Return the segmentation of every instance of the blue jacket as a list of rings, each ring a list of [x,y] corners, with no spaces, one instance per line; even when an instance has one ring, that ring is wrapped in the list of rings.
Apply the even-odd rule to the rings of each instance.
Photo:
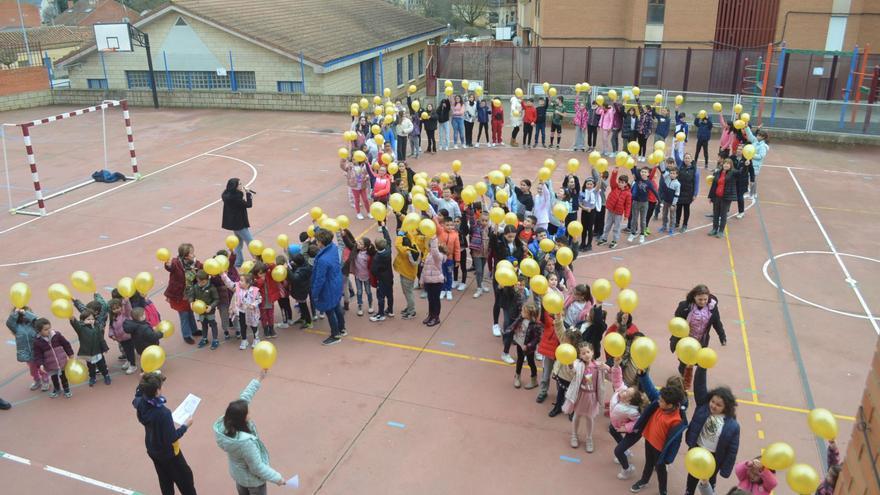
[[[746,137],[750,143],[754,145],[756,152],[751,161],[754,169],[754,174],[757,176],[760,172],[765,157],[770,148],[768,144],[764,141],[759,140],[755,137],[750,128],[747,125],[743,130]]]
[[[687,428],[688,424],[686,416],[687,404],[687,398],[680,407],[681,423],[674,429],[669,432],[663,449],[658,459],[657,463],[671,464],[675,459],[679,450],[682,436]],[[633,428],[632,432],[641,434],[650,418],[659,408],[659,392],[654,385],[648,373],[645,373],[640,376],[640,385],[651,401],[650,405],[643,411]]]
[[[314,261],[312,277],[311,292],[312,301],[316,309],[323,312],[329,311],[337,307],[342,296],[343,286],[343,281],[338,247],[332,243],[319,251]]]
[[[396,150],[397,148],[396,144],[397,140],[396,132],[394,130],[390,125],[382,132],[385,142],[390,143],[392,150]]]
[[[649,202],[648,190],[654,193],[655,197],[660,197],[659,193],[650,179],[644,180],[641,179],[640,173],[634,173],[634,182],[631,191],[633,202]]]
[[[483,106],[477,105],[477,118],[479,123],[487,124],[489,122],[490,112],[490,106]]]
[[[669,136],[670,125],[670,121],[669,117],[660,114],[656,114],[655,116],[657,123],[655,130],[655,134],[659,137],[664,139]]]
[[[166,460],[171,459],[175,456],[173,444],[183,436],[187,430],[187,426],[183,425],[175,429],[171,411],[165,405],[165,398],[160,396],[154,399],[143,397],[139,386],[136,391],[132,404],[136,410],[138,421],[145,427],[145,442],[148,455],[155,460]]]
[[[706,368],[696,367],[693,384],[696,407],[686,433],[686,444],[691,448],[698,446],[697,442],[705,424],[710,415],[709,406],[710,398],[707,389]],[[725,420],[714,454],[718,471],[722,477],[726,478],[730,476],[735,465],[739,445],[740,427],[736,419],[728,416]]]
[[[698,118],[694,120],[694,125],[697,129],[697,139],[706,141],[710,140],[711,136],[711,132],[713,127],[712,121],[708,118],[700,119]]]
[[[13,334],[15,339],[16,349],[16,357],[18,362],[27,362],[33,360],[33,345],[34,339],[38,336],[32,323],[38,318],[34,314],[26,310],[21,316],[21,321],[19,321],[19,314],[17,309],[13,309],[6,321],[6,325]]]

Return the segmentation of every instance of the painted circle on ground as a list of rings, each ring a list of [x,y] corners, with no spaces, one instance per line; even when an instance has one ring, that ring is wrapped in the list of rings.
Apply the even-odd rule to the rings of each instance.
[[[801,297],[783,288],[783,293],[796,300],[813,307],[836,314],[849,317],[868,320],[871,319],[866,315],[853,313],[832,308],[819,304]],[[762,268],[762,272],[766,280],[775,288],[779,288],[770,276],[768,271],[771,261],[794,255],[813,255],[817,254],[826,255],[835,255],[830,251],[793,251],[775,255],[772,259],[768,259],[764,264]],[[845,253],[837,253],[840,257],[845,257],[878,263],[880,263],[880,259]],[[874,316],[874,321],[880,321],[880,317]]]

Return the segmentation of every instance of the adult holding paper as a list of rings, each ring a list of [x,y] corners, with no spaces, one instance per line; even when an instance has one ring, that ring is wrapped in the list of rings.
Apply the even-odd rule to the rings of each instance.
[[[192,423],[192,417],[188,418],[182,426],[176,428],[170,411],[165,405],[165,397],[161,395],[162,385],[166,377],[157,372],[143,374],[132,403],[137,412],[137,418],[145,429],[145,441],[147,452],[153,463],[157,473],[162,495],[174,495],[176,486],[182,495],[196,495],[192,472],[180,450],[178,442]]]
[[[249,417],[249,405],[266,375],[267,370],[263,370],[258,379],[253,379],[242,392],[239,399],[228,404],[225,415],[215,422],[213,428],[217,445],[228,454],[230,474],[235,482],[238,495],[265,495],[267,491],[267,481],[282,485],[286,484],[284,477],[270,466],[268,451],[258,435],[255,424]]]

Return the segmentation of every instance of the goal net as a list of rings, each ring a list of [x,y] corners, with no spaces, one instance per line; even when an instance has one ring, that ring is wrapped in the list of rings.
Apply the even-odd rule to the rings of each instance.
[[[101,104],[26,122],[2,124],[1,140],[9,213],[39,216],[47,215],[47,202],[99,181],[111,181],[115,171],[123,174],[122,180],[140,179],[127,100],[105,100]],[[114,124],[112,109],[121,109],[123,125]],[[121,145],[123,139],[127,140],[127,149]]]

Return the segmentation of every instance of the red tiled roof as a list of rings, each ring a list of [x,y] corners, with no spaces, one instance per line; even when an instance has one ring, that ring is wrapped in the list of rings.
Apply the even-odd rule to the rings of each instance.
[[[27,29],[28,42],[32,49],[49,49],[59,47],[76,46],[86,44],[94,39],[93,27],[47,26]],[[21,30],[14,31],[0,31],[0,49],[7,47],[19,47],[24,46],[24,40]]]
[[[133,24],[141,18],[138,12],[127,7],[114,0],[79,0],[52,21],[55,25],[84,26],[90,26],[97,23],[103,23],[122,22],[126,18]]]
[[[16,0],[0,0],[0,30],[9,29],[21,29],[21,21]],[[40,7],[27,3],[21,2],[21,11],[24,22],[25,28],[38,27],[41,25]]]

